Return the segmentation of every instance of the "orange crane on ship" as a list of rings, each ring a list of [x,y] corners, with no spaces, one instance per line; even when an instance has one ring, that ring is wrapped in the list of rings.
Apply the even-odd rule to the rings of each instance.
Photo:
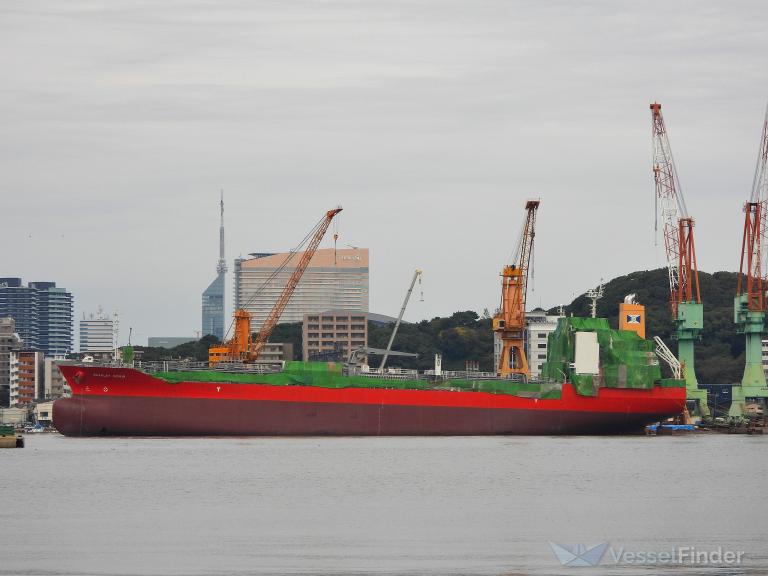
[[[530,371],[524,347],[525,311],[528,279],[535,235],[535,220],[540,200],[528,200],[525,205],[526,219],[516,250],[513,263],[505,266],[502,271],[502,287],[500,308],[493,317],[493,331],[498,334],[503,345],[497,372],[502,378],[517,374],[530,378]]]
[[[302,276],[335,216],[342,211],[341,206],[328,211],[309,233],[302,243],[309,241],[296,267],[258,333],[254,336],[251,331],[251,314],[244,307],[234,311],[234,336],[220,345],[209,348],[209,365],[213,366],[221,362],[255,362],[258,358],[262,349],[267,342],[278,322],[280,317],[291,298]],[[287,260],[265,283],[269,283],[287,264]]]

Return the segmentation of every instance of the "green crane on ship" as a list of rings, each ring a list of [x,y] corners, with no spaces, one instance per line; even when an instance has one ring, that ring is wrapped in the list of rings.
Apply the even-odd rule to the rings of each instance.
[[[675,329],[673,336],[678,342],[678,356],[683,368],[683,375],[686,382],[686,397],[696,404],[696,412],[705,419],[710,418],[706,390],[699,388],[695,372],[695,361],[694,344],[699,339],[703,324],[703,307],[700,292],[693,231],[694,219],[689,216],[680,185],[659,102],[650,105],[652,115],[653,169],[655,183],[656,215],[657,230],[659,214],[663,222],[663,231],[670,290],[670,306]]]
[[[745,411],[745,402],[747,398],[755,399],[765,407],[768,391],[765,374],[762,363],[762,338],[765,331],[766,299],[766,291],[768,287],[763,266],[763,259],[765,255],[766,223],[768,199],[768,111],[767,108],[762,132],[759,151],[750,199],[744,204],[745,219],[743,235],[740,270],[734,304],[734,318],[738,332],[745,334],[746,346],[745,351],[746,359],[744,373],[740,386],[734,386],[732,392],[732,402],[729,416],[736,418],[743,416]]]

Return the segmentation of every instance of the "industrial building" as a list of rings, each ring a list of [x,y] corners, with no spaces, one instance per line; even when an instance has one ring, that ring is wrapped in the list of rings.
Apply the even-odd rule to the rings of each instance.
[[[344,359],[352,349],[368,345],[368,314],[363,311],[349,311],[336,309],[314,314],[305,314],[302,323],[302,357],[305,361],[319,358],[323,355],[340,354]]]
[[[148,347],[156,347],[169,349],[184,344],[197,341],[197,339],[193,337],[162,337],[150,336],[148,339]]]
[[[81,353],[94,354],[109,354],[113,353],[116,346],[115,329],[115,321],[109,315],[105,315],[100,307],[96,314],[84,315],[79,324],[79,350]]]
[[[223,218],[224,214],[223,193],[220,202],[219,254],[219,258],[216,269],[217,275],[208,287],[202,294],[201,323],[201,336],[212,335],[223,342],[225,330],[225,280],[227,269],[225,257],[224,228]]]
[[[316,314],[321,310],[336,310],[367,313],[369,309],[369,250],[364,248],[345,249],[317,249],[280,318],[280,323],[301,322],[306,314]],[[266,254],[258,253],[251,254],[252,258],[235,260],[235,309],[243,308],[251,313],[254,330],[258,329],[269,314],[304,252],[296,252],[286,266],[285,263],[291,253]]]
[[[48,356],[66,355],[73,350],[73,296],[67,290],[56,286],[55,282],[30,282],[28,286],[23,285],[21,278],[11,278],[0,278],[0,317],[12,317],[15,321],[15,330],[23,340],[25,347],[42,351]]]
[[[270,362],[290,361],[294,359],[294,347],[292,343],[268,343],[270,342],[264,344],[259,356],[259,361]]]

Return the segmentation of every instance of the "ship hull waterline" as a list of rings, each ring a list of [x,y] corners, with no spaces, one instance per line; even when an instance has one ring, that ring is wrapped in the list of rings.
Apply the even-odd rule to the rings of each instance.
[[[632,389],[600,389],[598,397],[578,396],[570,384],[564,384],[561,399],[543,399],[479,392],[336,388],[200,382],[168,383],[136,370],[115,368],[95,371],[80,383],[71,378],[73,371],[61,368],[73,388],[73,397],[55,401],[53,409],[53,423],[57,430],[68,436],[120,435],[125,436],[384,436],[409,435],[413,436],[615,434],[639,431],[645,425],[681,413],[685,403],[685,390],[676,388]]]

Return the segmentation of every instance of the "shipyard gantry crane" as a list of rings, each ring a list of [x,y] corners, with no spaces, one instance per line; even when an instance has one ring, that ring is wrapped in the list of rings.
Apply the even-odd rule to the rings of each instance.
[[[307,236],[301,244],[308,243],[296,267],[258,333],[254,336],[251,332],[251,314],[243,308],[236,310],[234,314],[234,333],[232,338],[221,345],[209,348],[209,364],[214,365],[220,362],[253,362],[257,360],[263,347],[267,342],[282,314],[334,217],[342,210],[341,206],[328,211]],[[287,265],[287,261],[266,281],[265,285],[275,278],[279,272]]]
[[[524,347],[525,311],[528,279],[535,235],[535,222],[540,200],[528,200],[525,206],[526,219],[515,254],[513,263],[505,266],[502,271],[502,284],[501,301],[499,309],[493,318],[493,331],[498,334],[502,344],[502,348],[497,373],[502,377],[513,375],[521,375],[526,379],[530,377],[530,371]]]
[[[656,218],[661,212],[670,291],[670,307],[675,329],[673,336],[678,340],[678,356],[682,365],[688,399],[697,402],[700,415],[709,418],[706,391],[699,388],[695,372],[694,342],[698,339],[703,326],[703,306],[701,300],[693,230],[695,220],[688,215],[659,102],[650,106],[652,118],[653,163],[652,167],[655,183],[655,196],[657,205]]]
[[[744,224],[740,268],[734,305],[734,319],[739,331],[745,334],[746,344],[746,361],[741,386],[734,386],[732,390],[732,403],[729,415],[735,417],[743,416],[746,397],[757,399],[763,404],[768,396],[768,389],[762,363],[762,340],[766,311],[766,291],[768,284],[763,267],[763,260],[766,255],[766,209],[768,204],[768,110],[767,108],[762,131],[759,150],[750,199],[744,205],[745,220]]]

